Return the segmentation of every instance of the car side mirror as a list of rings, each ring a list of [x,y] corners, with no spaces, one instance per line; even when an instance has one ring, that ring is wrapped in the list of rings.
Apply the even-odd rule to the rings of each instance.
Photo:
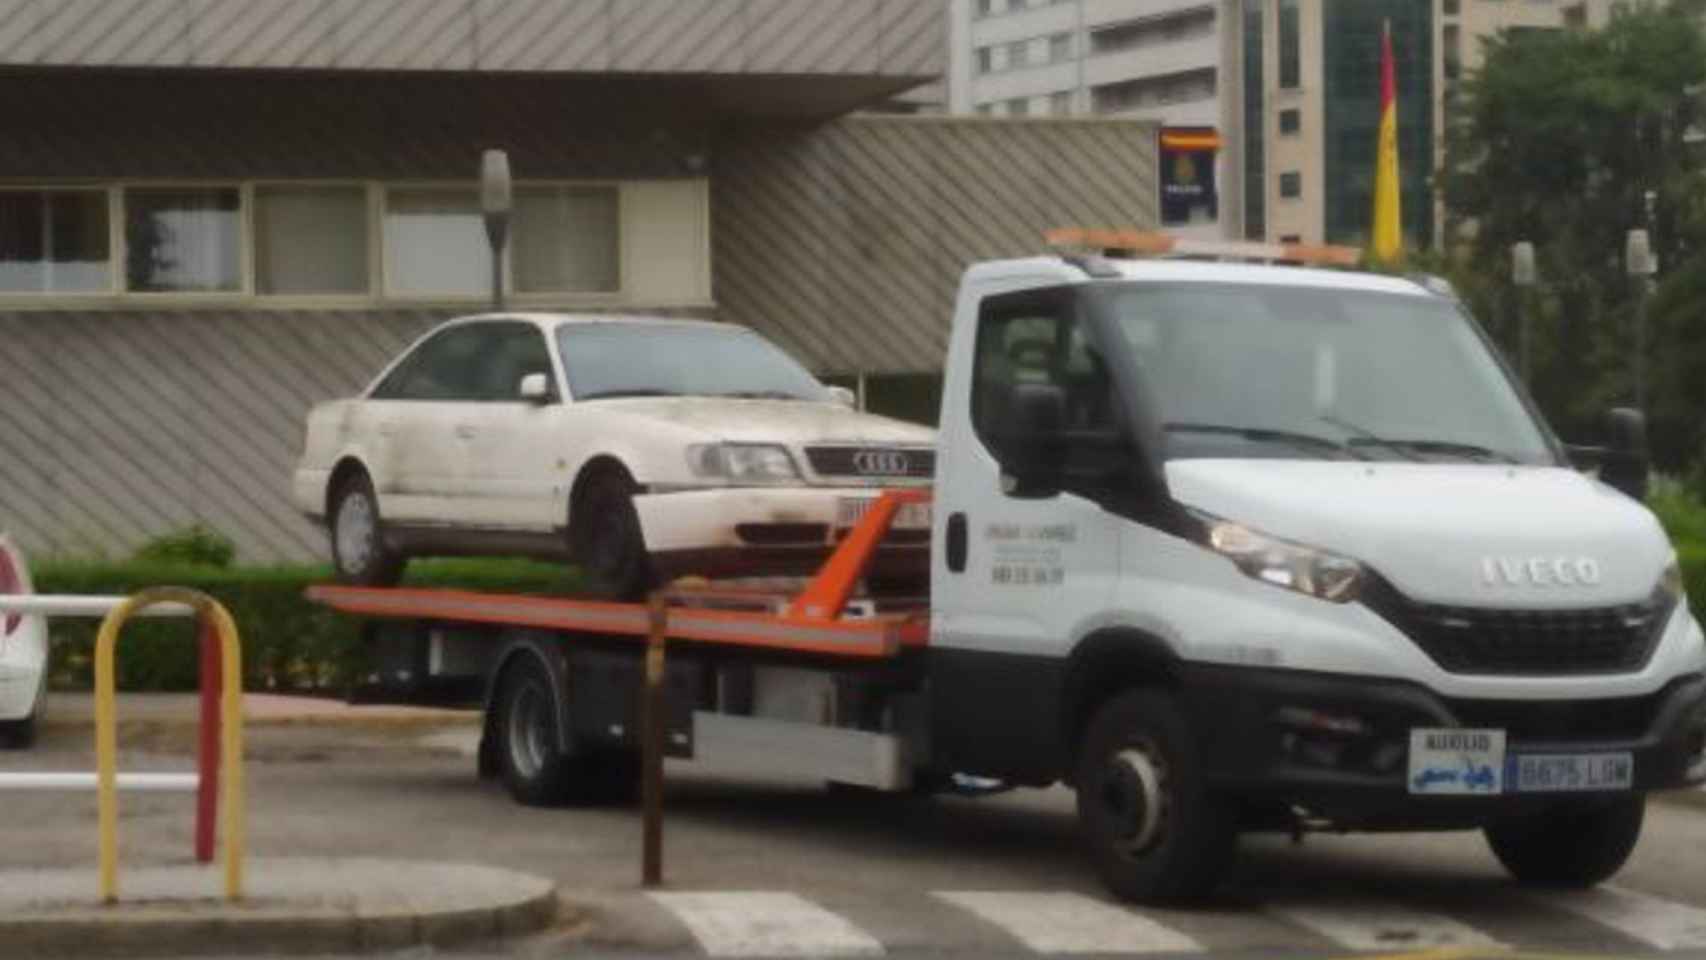
[[[852,390],[843,386],[829,386],[827,390],[831,401],[846,408],[857,408],[857,394]]]
[[[518,388],[518,395],[523,401],[535,404],[544,404],[550,399],[549,379],[545,373],[534,372],[521,377]]]
[[[1599,478],[1608,485],[1637,500],[1645,500],[1650,474],[1650,464],[1645,417],[1641,411],[1626,407],[1608,409],[1605,418],[1606,442],[1599,469]]]
[[[1009,389],[1004,429],[999,436],[1003,490],[1010,495],[1022,498],[1047,498],[1058,494],[1061,488],[1065,455],[1065,393],[1061,387],[1051,384],[1019,383]]]

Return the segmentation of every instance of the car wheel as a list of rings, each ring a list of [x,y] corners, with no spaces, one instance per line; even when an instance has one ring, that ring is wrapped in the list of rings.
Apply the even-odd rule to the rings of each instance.
[[[1612,877],[1623,866],[1637,844],[1644,820],[1645,798],[1638,794],[1595,806],[1562,808],[1539,815],[1497,821],[1485,828],[1485,836],[1494,854],[1518,882],[1536,886],[1586,889]]]
[[[1228,800],[1208,790],[1187,724],[1172,698],[1164,691],[1140,690],[1121,695],[1105,703],[1091,721],[1081,750],[1076,778],[1078,817],[1091,856],[1106,886],[1121,898],[1137,901],[1177,901],[1201,898],[1212,892],[1235,854],[1237,839],[1235,812]]]
[[[18,720],[0,722],[0,749],[9,750],[25,750],[31,748],[36,742],[38,729],[37,715],[33,713],[29,716]]]
[[[377,501],[371,483],[365,474],[358,474],[342,482],[335,492],[328,515],[328,527],[336,573],[343,582],[366,586],[393,586],[399,581],[407,561],[386,543]]]
[[[604,468],[588,479],[577,495],[570,515],[571,551],[575,559],[602,591],[617,599],[640,599],[655,582],[632,497],[640,488],[621,467]]]

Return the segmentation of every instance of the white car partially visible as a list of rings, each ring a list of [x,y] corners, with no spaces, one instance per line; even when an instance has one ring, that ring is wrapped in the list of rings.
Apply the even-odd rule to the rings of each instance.
[[[48,658],[48,639],[46,627],[42,617],[0,613],[0,748],[23,749],[32,745],[45,694]],[[0,595],[33,593],[33,585],[24,557],[4,534],[0,534]]]
[[[421,337],[358,397],[321,404],[311,411],[292,493],[300,509],[327,525],[337,572],[348,583],[394,584],[410,556],[500,554],[573,559],[619,596],[634,596],[666,577],[799,574],[814,569],[885,487],[928,485],[934,474],[934,430],[852,409],[849,394],[826,387],[783,351],[744,326],[700,321],[505,313],[455,319]],[[916,586],[928,577],[929,513],[907,511],[876,556],[869,581]]]

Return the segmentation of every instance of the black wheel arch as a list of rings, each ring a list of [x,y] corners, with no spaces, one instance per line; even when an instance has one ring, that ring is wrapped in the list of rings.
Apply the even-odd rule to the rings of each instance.
[[[1173,646],[1158,636],[1134,627],[1119,626],[1100,629],[1087,635],[1076,644],[1068,658],[1061,683],[1059,730],[1061,735],[1063,766],[1069,779],[1076,771],[1078,754],[1090,722],[1102,704],[1128,690],[1141,687],[1176,689],[1180,681],[1182,662]]]
[[[352,455],[346,455],[336,463],[328,479],[324,494],[323,508],[325,517],[331,518],[336,495],[350,480],[358,476],[365,477],[371,486],[372,474],[360,459]]]
[[[600,453],[588,459],[579,469],[567,497],[567,518],[570,526],[574,523],[575,506],[583,495],[586,488],[592,480],[608,473],[615,473],[625,476],[634,483],[637,492],[643,493],[646,488],[636,477],[632,468],[618,456],[608,453]]]

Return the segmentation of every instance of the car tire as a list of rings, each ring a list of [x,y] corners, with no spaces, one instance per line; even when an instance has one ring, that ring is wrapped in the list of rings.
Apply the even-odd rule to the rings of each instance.
[[[328,512],[327,524],[337,578],[342,582],[364,586],[393,586],[400,581],[408,559],[390,547],[386,540],[378,503],[371,482],[365,474],[358,473],[341,482],[333,494]]]
[[[0,722],[0,750],[16,751],[31,749],[37,740],[38,729],[37,714],[33,713],[27,717],[17,720]]]
[[[1208,789],[1195,743],[1175,699],[1162,690],[1136,690],[1110,699],[1096,712],[1086,731],[1075,777],[1079,823],[1091,857],[1108,889],[1125,900],[1148,902],[1196,901],[1212,893],[1234,857],[1237,843],[1236,811],[1230,800]]]
[[[1637,845],[1644,819],[1645,797],[1635,794],[1600,805],[1563,807],[1543,814],[1497,821],[1483,831],[1494,854],[1520,884],[1557,888],[1589,888],[1617,874]]]
[[[635,600],[642,598],[656,583],[632,497],[641,489],[622,467],[604,467],[588,478],[578,491],[570,515],[571,552],[575,560],[593,581],[596,589],[614,599]]]
[[[518,659],[505,672],[496,702],[497,755],[502,777],[514,800],[528,806],[552,806],[584,800],[588,785],[576,773],[574,758],[561,748],[559,711],[552,683],[543,665],[531,655]]]

